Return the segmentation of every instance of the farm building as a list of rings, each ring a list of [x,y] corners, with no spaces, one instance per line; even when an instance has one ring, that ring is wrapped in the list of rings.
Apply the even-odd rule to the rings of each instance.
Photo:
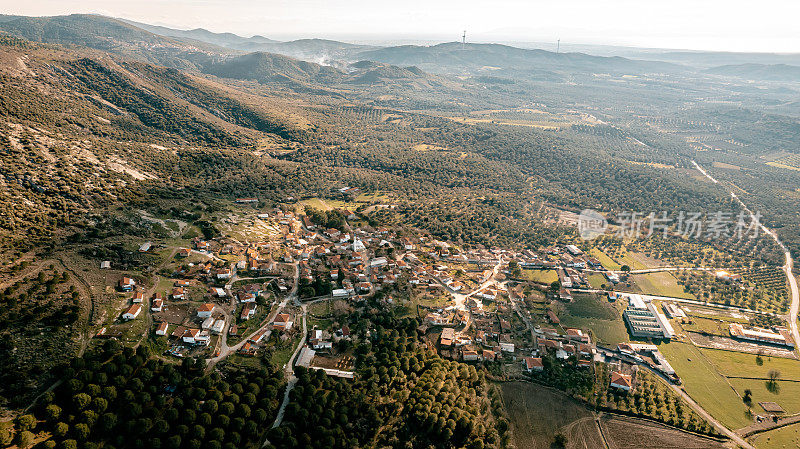
[[[610,387],[626,391],[630,391],[633,386],[632,376],[627,375],[616,371],[611,373]]]
[[[786,329],[780,328],[778,332],[774,332],[766,329],[750,328],[746,328],[738,323],[731,323],[729,329],[732,337],[743,340],[755,341],[791,347],[794,347],[794,342],[790,335]]]
[[[655,306],[650,302],[646,302],[638,295],[633,294],[628,297],[629,302],[628,306],[623,314],[624,319],[634,337],[646,337],[672,339],[675,335],[674,330],[665,316],[656,310]]]
[[[140,304],[133,304],[122,314],[122,318],[126,320],[131,320],[137,318],[141,312],[142,308]]]

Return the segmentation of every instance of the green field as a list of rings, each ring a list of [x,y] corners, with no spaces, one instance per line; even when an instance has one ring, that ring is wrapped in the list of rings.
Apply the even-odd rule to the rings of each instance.
[[[617,263],[609,257],[606,253],[601,250],[597,248],[592,248],[589,253],[592,256],[596,258],[601,262],[602,266],[609,270],[616,271],[621,270],[621,265]]]
[[[710,349],[702,349],[702,353],[710,360],[719,372],[728,377],[750,377],[767,378],[767,373],[773,369],[778,370],[781,374],[780,378],[787,380],[796,380],[800,381],[800,361],[792,359],[762,356],[763,361],[763,365],[760,366],[756,364],[756,355],[744,353]]]
[[[681,326],[684,330],[689,331],[722,336],[729,336],[728,323],[712,319],[703,318],[695,316],[692,316],[692,324],[681,324]]]
[[[677,284],[677,280],[670,272],[659,272],[657,273],[635,274],[631,276],[644,294],[691,299],[696,299],[696,297],[690,293],[684,292],[684,288]]]
[[[661,343],[658,348],[666,357],[682,380],[685,391],[701,406],[724,425],[730,428],[736,429],[746,426],[752,422],[746,415],[747,408],[726,379],[719,373],[711,362],[703,356],[699,349],[689,344],[679,342]]]
[[[602,297],[594,294],[587,294],[575,293],[573,302],[566,304],[566,310],[570,316],[584,318],[597,318],[605,320],[620,320],[621,314],[614,304],[610,303]]]
[[[787,449],[800,447],[800,424],[795,424],[760,434],[752,438],[750,441],[757,449]]]
[[[642,261],[642,257],[637,257],[637,254],[630,252],[626,251],[623,256],[619,260],[619,264],[627,265],[633,270],[652,268]]]
[[[629,340],[629,335],[619,312],[614,305],[600,297],[590,294],[576,294],[573,302],[566,305],[565,310],[560,316],[562,326],[587,329],[591,330],[595,340],[605,344],[614,345]]]
[[[558,276],[555,270],[543,270],[523,269],[523,279],[539,283],[546,284],[550,284],[555,281],[558,281]]]
[[[749,389],[752,393],[753,404],[752,409],[755,414],[763,413],[764,411],[758,402],[775,402],[785,409],[787,414],[791,414],[800,412],[800,382],[786,381],[778,381],[773,391],[768,390],[766,380],[738,379],[729,379],[729,381],[740,395],[744,395],[744,390]]]
[[[596,342],[608,345],[615,345],[619,343],[629,341],[630,337],[622,320],[606,320],[595,318],[585,318],[569,316],[565,316],[561,318],[561,326],[586,329],[590,329]]]
[[[608,284],[607,280],[604,275],[597,273],[593,273],[588,275],[588,280],[592,288],[596,289],[600,289],[604,285]]]

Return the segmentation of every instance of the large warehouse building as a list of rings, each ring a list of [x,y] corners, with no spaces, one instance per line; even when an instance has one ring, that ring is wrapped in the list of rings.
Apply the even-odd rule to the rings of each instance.
[[[634,337],[672,339],[675,335],[674,330],[666,317],[658,311],[654,305],[650,302],[645,302],[640,295],[632,294],[628,296],[628,306],[623,315],[625,321],[631,332]]]

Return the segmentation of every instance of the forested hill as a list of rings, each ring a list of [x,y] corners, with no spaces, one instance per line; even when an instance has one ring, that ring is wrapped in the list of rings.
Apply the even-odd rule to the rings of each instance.
[[[800,66],[796,66],[783,64],[751,64],[727,65],[716,67],[706,70],[706,73],[718,75],[732,76],[752,80],[781,81],[800,82]]]
[[[256,45],[272,43],[277,43],[278,41],[261,36],[255,36],[248,38],[231,33],[215,33],[202,28],[198,28],[190,30],[182,30],[148,24],[122,19],[121,21],[158,35],[179,38],[196,40],[223,47],[237,49],[241,49],[249,45]]]
[[[685,69],[675,64],[627,59],[620,57],[606,57],[594,56],[581,53],[558,53],[535,49],[524,49],[498,44],[482,44],[450,42],[431,46],[422,46],[410,45],[378,49],[358,53],[357,58],[385,62],[397,65],[415,65],[430,71],[443,72],[450,72],[454,70],[493,68],[497,70],[537,70],[572,71],[593,73],[632,73],[677,72]]]
[[[46,17],[3,16],[0,22],[0,31],[32,41],[93,48],[130,58],[162,65],[181,68],[193,68],[196,64],[204,62],[210,58],[231,53],[231,50],[203,42],[176,39],[157,35],[118,20],[98,15],[74,14],[75,15]]]
[[[252,79],[260,81],[277,81],[288,79],[321,83],[340,83],[346,74],[337,69],[330,67],[298,60],[280,55],[261,52],[255,52],[207,65],[204,70],[208,73],[223,77],[241,79]]]
[[[588,206],[611,210],[634,207],[645,210],[696,208],[727,200],[712,188],[686,180],[682,172],[629,164],[624,158],[639,157],[630,152],[622,158],[598,149],[597,137],[568,132],[557,135],[528,128],[459,123],[447,118],[369,105],[377,95],[395,92],[394,105],[445,104],[454,96],[478,103],[474,89],[464,89],[456,82],[403,84],[396,77],[428,79],[424,71],[360,62],[348,73],[275,55],[256,54],[242,66],[220,65],[219,78],[208,79],[197,72],[188,73],[79,49],[38,48],[36,44],[8,37],[3,47],[0,137],[12,151],[4,154],[8,182],[3,188],[4,217],[15,217],[2,223],[4,233],[23,245],[38,245],[82,224],[89,209],[102,214],[106,207],[135,204],[153,195],[180,198],[254,196],[270,201],[307,196],[332,196],[343,185],[359,186],[366,191],[380,190],[396,197],[401,206],[395,215],[383,218],[426,228],[440,236],[472,243],[536,246],[551,238],[529,206],[544,201],[573,210]],[[288,72],[326,91],[286,91],[282,84],[273,87],[269,80]],[[99,180],[87,187],[80,183],[87,173],[95,173]],[[417,145],[439,142],[440,149],[418,152]],[[221,77],[253,79],[253,72],[267,84],[242,82]],[[341,85],[325,83],[328,76],[338,78]],[[18,212],[16,204],[33,204]],[[377,80],[390,86],[377,88]]]

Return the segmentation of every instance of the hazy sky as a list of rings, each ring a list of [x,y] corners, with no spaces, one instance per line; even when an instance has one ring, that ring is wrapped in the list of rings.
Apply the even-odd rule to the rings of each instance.
[[[468,0],[348,0],[82,0],[0,0],[0,13],[30,15],[56,15],[72,13],[96,13],[184,29],[200,27],[219,32],[228,31],[247,36],[255,34],[278,38],[319,37],[354,39],[427,39],[456,40],[464,29],[472,40],[555,41],[558,37],[564,43],[615,44],[650,47],[741,51],[800,52],[800,0],[761,0],[757,2],[737,0]]]

